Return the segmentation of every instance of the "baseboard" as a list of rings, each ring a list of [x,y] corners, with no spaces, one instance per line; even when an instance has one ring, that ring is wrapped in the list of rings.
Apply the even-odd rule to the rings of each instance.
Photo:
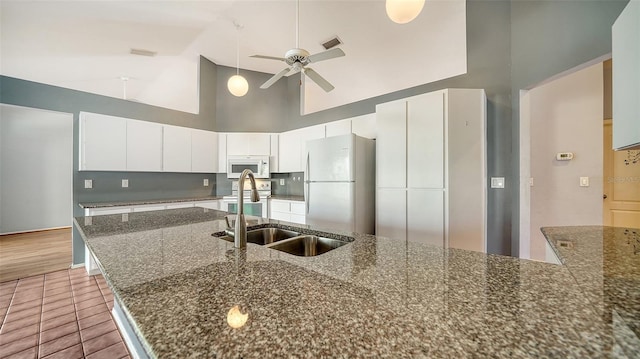
[[[84,263],[80,263],[78,264],[73,264],[69,267],[72,269],[82,268],[86,265]]]
[[[42,232],[55,230],[66,229],[70,229],[73,227],[71,226],[63,226],[61,227],[57,227],[38,229],[28,230],[22,231],[8,232],[4,233],[0,233],[0,236],[8,235],[23,234]]]

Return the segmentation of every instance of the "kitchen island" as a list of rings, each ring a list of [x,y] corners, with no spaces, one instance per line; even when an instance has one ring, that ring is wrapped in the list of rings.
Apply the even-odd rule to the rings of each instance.
[[[348,244],[316,257],[299,257],[251,243],[246,250],[236,250],[230,242],[210,235],[226,229],[225,212],[198,208],[187,208],[152,212],[130,213],[125,223],[120,215],[95,216],[88,222],[79,217],[75,222],[114,294],[118,305],[150,357],[206,358],[325,357],[383,357],[440,358],[461,357],[536,358],[637,357],[640,352],[634,327],[612,322],[611,317],[604,315],[591,296],[587,296],[566,265],[557,265],[402,241],[362,234],[333,232],[355,239]],[[245,324],[236,330],[226,322],[230,309],[237,305],[249,316]],[[290,228],[289,224],[255,218],[249,225]],[[302,225],[292,225],[300,231],[318,230]]]

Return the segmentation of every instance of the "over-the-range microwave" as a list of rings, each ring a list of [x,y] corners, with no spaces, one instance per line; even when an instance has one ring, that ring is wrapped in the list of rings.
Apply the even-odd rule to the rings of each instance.
[[[269,156],[227,156],[227,178],[239,178],[244,169],[250,169],[253,173],[255,178],[270,178]]]

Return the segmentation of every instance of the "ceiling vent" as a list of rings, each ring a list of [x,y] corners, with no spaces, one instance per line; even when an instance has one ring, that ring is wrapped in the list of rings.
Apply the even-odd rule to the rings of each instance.
[[[322,43],[322,46],[327,50],[328,50],[343,43],[337,36],[334,36],[334,37]]]
[[[152,51],[143,49],[136,49],[132,48],[130,51],[131,54],[136,55],[151,57],[152,57],[156,56],[157,52]]]

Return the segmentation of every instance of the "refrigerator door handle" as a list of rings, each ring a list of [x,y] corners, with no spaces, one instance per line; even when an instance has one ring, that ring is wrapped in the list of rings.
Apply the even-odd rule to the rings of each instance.
[[[304,174],[306,178],[305,179],[305,189],[304,189],[306,212],[307,216],[309,213],[309,182],[308,178],[310,178],[309,173],[309,152],[307,152],[306,163],[305,173]]]

